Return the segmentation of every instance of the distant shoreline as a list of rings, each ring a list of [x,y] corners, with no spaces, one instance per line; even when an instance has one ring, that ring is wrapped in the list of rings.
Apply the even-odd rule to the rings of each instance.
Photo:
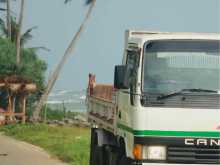
[[[63,90],[59,90],[51,93],[49,97],[47,102],[47,106],[54,110],[61,110],[61,111],[65,109],[65,111],[75,112],[84,113],[86,112],[86,107],[85,102],[86,96],[86,92],[85,90],[79,91]]]

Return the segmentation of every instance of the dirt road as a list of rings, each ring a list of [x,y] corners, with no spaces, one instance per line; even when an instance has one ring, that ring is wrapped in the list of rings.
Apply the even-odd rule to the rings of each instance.
[[[18,141],[4,135],[0,133],[0,165],[68,165],[54,158],[51,158],[51,156],[43,150],[41,148],[31,145],[27,143]]]

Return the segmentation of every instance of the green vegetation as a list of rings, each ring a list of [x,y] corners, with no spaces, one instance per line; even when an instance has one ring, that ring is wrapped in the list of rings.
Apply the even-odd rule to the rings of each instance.
[[[47,120],[62,120],[66,117],[68,117],[68,119],[74,119],[75,116],[81,113],[77,112],[73,112],[69,111],[66,112],[62,110],[58,109],[53,109],[49,107],[47,107],[46,112],[46,116]],[[40,116],[42,120],[44,118],[45,112],[45,107],[43,111],[42,110]]]
[[[20,67],[16,66],[16,58],[15,53],[16,55],[16,49],[15,44],[14,44],[7,39],[0,38],[0,68],[1,68],[0,72],[0,76],[4,77],[5,76],[16,75],[24,77],[29,79],[33,81],[37,84],[39,90],[43,90],[44,86],[44,74],[47,68],[47,67],[46,63],[42,60],[38,58],[37,54],[31,49],[22,49],[21,54],[21,60]]]
[[[65,53],[62,58],[58,63],[57,67],[53,70],[46,86],[45,85],[45,74],[47,67],[46,63],[37,56],[35,49],[28,49],[23,46],[33,37],[30,33],[35,27],[27,30],[24,34],[20,34],[24,15],[24,0],[21,1],[20,12],[15,20],[12,18],[9,0],[0,0],[0,2],[6,3],[6,19],[0,19],[0,77],[6,77],[15,75],[33,81],[38,86],[38,91],[29,97],[27,103],[27,110],[29,116],[33,114],[35,118],[39,117],[47,98],[60,74],[61,70],[74,48],[82,33],[95,5],[95,0],[86,0],[86,5],[91,4],[84,20]],[[89,149],[89,141],[90,133],[88,129],[84,128],[50,126],[42,124],[27,124],[25,125],[11,125],[3,127],[0,127],[0,131],[6,132],[5,134],[13,137],[33,144],[42,147],[50,153],[65,161],[75,165],[88,165]],[[47,112],[47,118],[51,120],[55,119],[59,120],[66,115],[71,118],[75,116],[75,113],[58,111],[59,110],[52,111],[50,108]],[[7,104],[7,91],[0,91],[0,106]],[[35,116],[31,109],[35,109],[36,114]],[[15,99],[15,104],[18,99]],[[69,0],[65,0],[67,3]],[[14,21],[18,19],[18,22]],[[37,101],[39,101],[37,105]]]
[[[16,47],[14,43],[13,43],[8,39],[4,39],[0,37],[0,77],[4,77],[16,75],[27,79],[32,81],[36,84],[38,88],[37,92],[33,94],[28,98],[27,107],[28,114],[31,114],[30,110],[33,109],[33,103],[37,101],[44,90],[45,86],[44,82],[45,80],[45,73],[47,68],[47,64],[37,56],[36,52],[32,49],[27,49],[23,48],[21,51],[21,61],[19,66],[16,65]],[[5,91],[1,90],[0,97],[0,107],[6,107],[7,103],[7,91]]]
[[[88,165],[89,153],[89,148],[90,140],[89,142],[90,137],[90,133],[89,129],[84,128],[70,127],[66,127],[50,126],[42,124],[28,124],[24,125],[11,125],[3,127],[0,127],[0,131],[6,132],[4,133],[17,139],[22,140],[41,147],[53,155],[57,156],[60,159],[73,165]]]

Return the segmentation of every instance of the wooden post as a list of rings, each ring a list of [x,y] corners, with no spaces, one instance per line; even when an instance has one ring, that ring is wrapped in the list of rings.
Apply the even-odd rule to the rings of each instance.
[[[11,105],[11,100],[10,96],[11,97],[9,92],[8,96],[9,94],[8,101],[8,107],[6,113],[9,114],[10,113]],[[10,119],[10,117],[9,116],[5,116],[6,118],[6,124]]]
[[[11,97],[9,93],[8,102],[8,107],[7,111],[10,112],[11,110]]]
[[[47,103],[45,104],[44,115],[44,123],[47,123]]]
[[[11,93],[9,93],[9,100],[8,113],[8,119],[10,123],[13,119],[12,116],[14,104],[13,106],[13,95],[12,97]]]
[[[16,118],[15,114],[16,110],[16,96],[17,95],[13,94],[12,99],[12,103],[11,116],[13,124],[15,121],[16,123]]]
[[[22,105],[22,123],[25,124],[26,120],[26,96],[23,96]]]
[[[67,118],[66,117],[66,111],[65,102],[63,100],[63,115],[64,113],[63,119]]]

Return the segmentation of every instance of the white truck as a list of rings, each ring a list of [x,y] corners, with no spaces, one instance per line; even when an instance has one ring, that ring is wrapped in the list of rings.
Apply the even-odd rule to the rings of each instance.
[[[92,126],[91,133],[91,142],[90,165],[159,165],[204,164],[208,165],[213,164],[220,164],[220,34],[182,33],[136,31],[128,30],[125,36],[125,46],[122,64],[115,67],[114,81],[114,85],[102,84],[96,84],[94,75],[90,74],[87,96],[88,119]]]

